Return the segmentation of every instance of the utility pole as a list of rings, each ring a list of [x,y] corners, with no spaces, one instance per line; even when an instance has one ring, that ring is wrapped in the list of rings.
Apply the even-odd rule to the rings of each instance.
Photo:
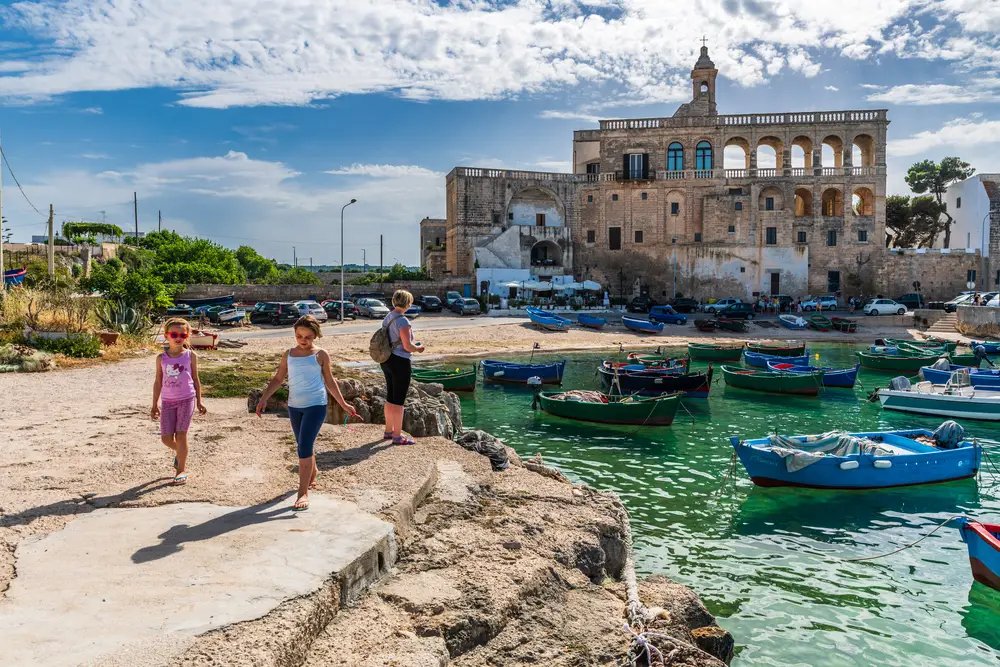
[[[293,268],[297,268],[297,259],[296,248],[297,247],[293,246]]]
[[[311,271],[314,267],[313,266],[313,258],[311,257],[309,259],[310,265],[310,269]]]
[[[2,200],[2,173],[3,169],[2,158],[0,158],[0,293],[6,290],[6,281],[4,277],[5,269],[3,257],[3,244],[4,246],[3,231]]]
[[[158,210],[158,232],[163,230],[162,229],[162,218],[161,211]]]
[[[136,246],[138,249],[139,243],[138,221],[137,206],[137,194],[138,193],[134,192],[134,211],[135,233],[135,238]]]
[[[341,322],[345,322],[344,308],[345,284],[344,249],[344,213],[347,207],[357,202],[353,197],[349,202],[342,207],[341,216],[341,237],[340,241],[341,251],[340,264],[341,274],[340,278],[341,290],[340,317]]]
[[[367,274],[367,268],[366,251],[367,250],[363,249],[363,259],[364,273]]]
[[[50,212],[48,220],[48,234],[49,238],[48,251],[48,275],[53,278],[54,274],[54,207],[50,203]]]
[[[383,273],[383,252],[384,248],[383,239],[383,235],[380,235],[380,257],[379,274]]]

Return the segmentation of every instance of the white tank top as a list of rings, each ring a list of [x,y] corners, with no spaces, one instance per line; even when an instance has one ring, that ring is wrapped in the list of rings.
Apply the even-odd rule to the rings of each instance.
[[[322,375],[322,369],[317,357],[317,353],[304,357],[296,357],[289,354],[287,358],[289,394],[288,406],[300,409],[327,404],[327,392]]]

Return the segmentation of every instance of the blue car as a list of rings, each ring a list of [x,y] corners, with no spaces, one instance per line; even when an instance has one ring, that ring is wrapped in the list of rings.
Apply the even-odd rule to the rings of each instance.
[[[649,312],[649,320],[655,322],[661,322],[667,324],[687,324],[687,316],[678,313],[669,305],[653,306]]]

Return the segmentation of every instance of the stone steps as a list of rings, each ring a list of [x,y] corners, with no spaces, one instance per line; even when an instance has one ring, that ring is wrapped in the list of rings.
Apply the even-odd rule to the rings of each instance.
[[[954,334],[956,331],[957,317],[957,313],[950,313],[936,322],[928,329],[928,333],[943,333]]]

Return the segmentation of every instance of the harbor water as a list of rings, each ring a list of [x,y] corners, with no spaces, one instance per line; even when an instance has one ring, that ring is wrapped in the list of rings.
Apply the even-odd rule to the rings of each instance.
[[[638,569],[643,573],[662,573],[693,588],[738,642],[734,665],[915,666],[1000,665],[1000,593],[973,583],[965,547],[955,529],[945,526],[919,544],[887,558],[856,563],[846,560],[887,553],[920,539],[949,517],[965,514],[1000,523],[1000,480],[984,470],[979,479],[898,489],[862,492],[756,488],[733,456],[729,436],[760,437],[772,433],[818,433],[836,429],[859,431],[919,427],[936,428],[942,419],[889,412],[866,400],[868,391],[887,384],[892,375],[862,371],[856,390],[828,389],[818,398],[779,396],[726,387],[718,371],[708,400],[685,400],[672,427],[607,426],[575,422],[532,411],[530,389],[490,383],[461,398],[465,425],[494,433],[525,457],[539,453],[573,480],[618,493],[631,513]],[[597,365],[616,354],[535,354],[535,362],[568,358],[563,388],[600,388]],[[812,344],[813,364],[841,367],[855,364],[854,345]],[[969,438],[977,438],[1000,465],[1000,423],[963,422]],[[664,349],[666,354],[684,355],[683,349]],[[694,362],[695,369],[706,368],[708,363]]]

